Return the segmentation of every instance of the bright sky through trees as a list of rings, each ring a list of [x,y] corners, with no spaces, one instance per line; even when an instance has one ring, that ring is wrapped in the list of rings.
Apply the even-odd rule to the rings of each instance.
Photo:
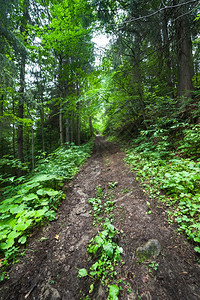
[[[98,65],[101,63],[101,57],[104,53],[105,49],[108,47],[109,41],[110,40],[107,36],[106,34],[99,33],[97,34],[93,37],[92,42],[96,43],[95,44],[95,52],[96,56],[95,59],[95,64]]]

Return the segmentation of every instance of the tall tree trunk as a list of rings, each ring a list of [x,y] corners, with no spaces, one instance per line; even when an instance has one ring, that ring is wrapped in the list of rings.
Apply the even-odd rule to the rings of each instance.
[[[34,150],[34,146],[35,148],[34,141],[34,130],[32,126],[32,169],[33,171],[35,167],[35,163]]]
[[[183,96],[190,97],[192,93],[190,92],[194,90],[194,89],[192,81],[193,72],[192,51],[192,47],[188,16],[184,13],[186,13],[187,6],[184,6],[184,9],[176,8],[175,9],[175,23],[176,35],[177,53],[178,79],[177,92],[177,96]],[[182,2],[181,0],[173,0],[173,4],[176,5]]]
[[[59,117],[59,125],[60,137],[60,141],[62,147],[63,144],[63,127],[62,112],[62,107],[60,108]]]
[[[20,83],[19,94],[18,111],[18,115],[19,121],[17,133],[17,150],[18,148],[17,156],[20,161],[23,162],[24,158],[23,157],[23,125],[24,107],[24,100],[25,94],[24,96],[25,88],[25,74],[26,58],[26,54],[24,51],[21,55],[20,70]],[[20,27],[20,31],[23,36],[25,34],[27,29],[27,24],[29,17],[28,12],[29,4],[29,0],[25,0],[24,3],[23,10],[24,8],[23,14],[22,23]],[[18,175],[20,177],[22,173],[20,169]],[[26,38],[25,41],[26,43]]]
[[[94,134],[93,131],[92,119],[90,115],[89,120],[90,134],[90,135],[92,138]]]
[[[13,154],[14,158],[16,157],[15,144],[15,120],[13,120],[12,136],[12,142]],[[12,99],[12,110],[14,116],[15,114],[15,105],[14,96]]]
[[[81,141],[81,123],[80,108],[80,102],[78,102],[77,105],[77,145],[79,146],[81,144],[80,139]]]
[[[40,111],[41,125],[41,129],[42,143],[42,151],[45,152],[45,144],[44,129],[44,110],[43,105],[41,109],[40,107]]]
[[[17,136],[17,150],[18,148],[17,156],[20,161],[23,162],[23,124],[24,108],[24,100],[25,82],[25,69],[26,59],[25,54],[22,54],[21,60],[20,73],[20,86],[19,93],[18,112],[18,118],[20,118],[18,125]]]
[[[70,131],[71,135],[71,141],[73,144],[74,140],[74,113],[72,110],[71,115],[71,133]]]
[[[3,139],[2,140],[3,136],[3,119],[0,118],[0,153],[3,157],[4,154]],[[3,103],[4,97],[3,92],[0,98],[0,117],[3,117]]]
[[[142,114],[144,123],[145,124],[146,117],[145,114],[145,107],[143,94],[142,79],[141,69],[140,65],[141,61],[141,49],[140,51],[141,45],[141,38],[138,33],[137,35],[136,33],[135,39],[136,51],[134,52],[135,58],[135,75],[137,83],[138,93],[139,97],[139,101]]]
[[[169,49],[170,44],[168,30],[168,16],[166,10],[164,10],[163,13],[163,19],[162,28],[163,34],[164,52],[165,74],[165,78],[167,85],[171,90],[173,86],[172,79],[172,70],[170,54],[170,47]]]
[[[70,131],[69,120],[67,117],[65,122],[66,130],[66,143],[70,143]]]

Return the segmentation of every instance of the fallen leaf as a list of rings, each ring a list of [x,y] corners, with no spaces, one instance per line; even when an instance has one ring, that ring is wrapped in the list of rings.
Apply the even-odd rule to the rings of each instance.
[[[148,281],[149,277],[147,274],[146,276],[144,276],[142,277],[142,281],[145,283]]]
[[[55,236],[56,241],[57,240],[59,240],[59,235],[57,233]]]

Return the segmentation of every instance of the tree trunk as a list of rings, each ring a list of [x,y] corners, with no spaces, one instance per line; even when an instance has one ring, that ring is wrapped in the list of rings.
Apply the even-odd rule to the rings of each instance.
[[[16,157],[15,144],[15,122],[13,119],[12,137],[12,142],[13,154],[14,158]],[[12,102],[12,110],[14,116],[15,114],[15,102],[13,97]]]
[[[62,109],[61,107],[59,114],[59,125],[60,135],[60,139],[61,147],[63,144],[63,125],[62,121],[63,123],[62,118]]]
[[[71,115],[71,141],[73,144],[74,140],[74,113],[72,110]]]
[[[20,85],[19,94],[18,113],[18,118],[20,118],[19,122],[18,120],[17,140],[17,146],[18,152],[17,156],[20,161],[23,162],[23,122],[24,104],[24,100],[25,82],[25,61],[26,63],[25,55],[22,55],[21,63],[20,78]]]
[[[164,52],[165,74],[165,78],[167,85],[171,90],[173,86],[172,79],[172,70],[170,54],[170,50],[169,48],[170,44],[168,30],[168,17],[165,9],[163,12],[163,24],[162,28],[163,34]]]
[[[40,107],[40,113],[41,125],[41,129],[42,145],[42,151],[45,152],[45,144],[44,129],[44,109],[43,98],[43,94],[41,95],[41,99],[42,105]]]
[[[78,146],[82,143],[80,141],[81,139],[81,123],[80,108],[80,104],[78,101],[77,106],[77,112],[78,110],[77,115],[77,144]]]
[[[66,130],[66,143],[70,143],[70,133],[69,120],[67,117],[65,122]]]
[[[90,135],[92,138],[94,134],[93,131],[92,119],[90,115],[89,120],[90,134]]]
[[[186,8],[184,5],[184,9],[175,8],[175,27],[176,33],[177,55],[177,65],[178,69],[177,74],[178,83],[177,88],[177,96],[179,97],[183,96],[190,97],[194,89],[192,81],[193,73],[192,51],[191,34],[190,36],[188,16],[184,13],[186,13]],[[183,1],[177,0],[173,0],[173,4],[176,5]]]
[[[2,118],[3,116],[3,103],[4,99],[3,92],[0,99],[0,118],[1,116]],[[0,126],[1,124],[0,129],[0,139],[2,139],[3,133],[3,120],[2,122],[1,118],[0,119]]]
[[[32,169],[33,171],[35,167],[34,152],[34,130],[32,126]]]
[[[0,155],[3,156],[4,154],[3,139],[3,118],[2,119],[0,118]],[[0,99],[0,117],[2,117],[3,117],[3,101],[4,99],[3,92]]]
[[[19,94],[18,111],[18,115],[19,121],[17,133],[17,150],[18,148],[17,156],[20,161],[23,162],[24,158],[23,157],[23,122],[24,106],[24,102],[25,82],[25,74],[26,58],[26,54],[24,51],[21,55],[20,70],[20,83]],[[23,36],[25,32],[26,32],[28,19],[28,14],[29,0],[25,0],[24,3],[24,8],[22,24],[21,23],[20,31]],[[22,173],[20,169],[19,172],[18,176],[21,176]]]
[[[140,51],[141,43],[141,38],[137,33],[135,38],[136,42],[136,46],[137,50],[135,52],[135,75],[137,83],[138,93],[139,97],[139,101],[142,114],[144,123],[145,123],[146,116],[145,115],[145,106],[143,96],[142,79],[140,63],[141,61]]]
[[[44,110],[42,107],[41,112],[41,129],[42,143],[42,151],[45,152],[45,144],[44,129]]]

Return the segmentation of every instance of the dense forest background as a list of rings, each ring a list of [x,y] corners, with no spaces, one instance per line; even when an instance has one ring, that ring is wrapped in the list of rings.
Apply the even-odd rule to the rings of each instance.
[[[19,159],[18,163],[28,163],[29,168],[34,168],[36,156],[53,151],[60,145],[73,142],[79,145],[93,135],[93,126],[97,132],[104,129],[107,134],[118,134],[130,136],[141,128],[146,129],[159,120],[162,126],[172,125],[179,119],[198,124],[199,110],[199,22],[198,18],[199,8],[199,1],[96,1],[67,1],[29,0],[8,2],[0,0],[0,37],[1,41],[0,52],[1,59],[0,108],[0,120],[1,124],[0,137],[0,156]],[[94,32],[103,30],[110,35],[110,44],[103,56],[99,67],[95,66],[95,54],[92,39]]]
[[[1,190],[4,194],[3,199],[8,198],[7,207],[17,190],[18,195],[32,191],[27,201],[37,202],[40,196],[47,195],[57,201],[58,195],[56,183],[47,187],[56,190],[42,190],[38,195],[39,184],[49,181],[46,176],[29,180],[22,188],[26,188],[26,192],[19,192],[19,183],[24,183],[24,176],[32,172],[49,172],[54,169],[52,180],[60,180],[55,176],[73,177],[73,167],[82,164],[91,149],[91,144],[82,150],[75,148],[87,142],[98,132],[123,140],[134,141],[134,149],[143,154],[144,162],[147,171],[148,161],[154,159],[155,175],[143,170],[143,175],[155,178],[158,171],[157,167],[163,160],[180,159],[173,164],[182,165],[178,179],[181,184],[177,191],[173,184],[174,173],[166,170],[162,171],[171,182],[168,186],[163,181],[163,189],[180,196],[189,201],[198,188],[200,151],[200,107],[199,103],[200,91],[200,67],[199,52],[200,6],[199,1],[167,0],[146,1],[132,0],[16,0],[10,1],[0,0],[0,166],[1,174],[0,178]],[[103,32],[109,36],[110,43],[95,64],[96,50],[92,37],[98,32]],[[10,236],[11,244],[4,244],[5,238],[9,233],[2,220],[1,226],[6,231],[1,249],[7,249],[13,246],[15,238],[21,235],[21,230],[15,229],[15,236]],[[77,161],[73,166],[68,167],[68,174],[53,165],[48,165],[49,155],[60,165],[60,169],[65,170],[65,162]],[[16,198],[16,206],[1,218],[9,221],[18,216],[19,210]],[[42,215],[48,216],[48,207],[35,217],[39,220]],[[192,239],[197,238],[197,232],[191,229]],[[196,205],[192,214],[196,216],[199,209]],[[133,156],[129,155],[129,161],[134,160]],[[194,172],[189,174],[188,168]],[[25,243],[26,237],[20,241]]]

